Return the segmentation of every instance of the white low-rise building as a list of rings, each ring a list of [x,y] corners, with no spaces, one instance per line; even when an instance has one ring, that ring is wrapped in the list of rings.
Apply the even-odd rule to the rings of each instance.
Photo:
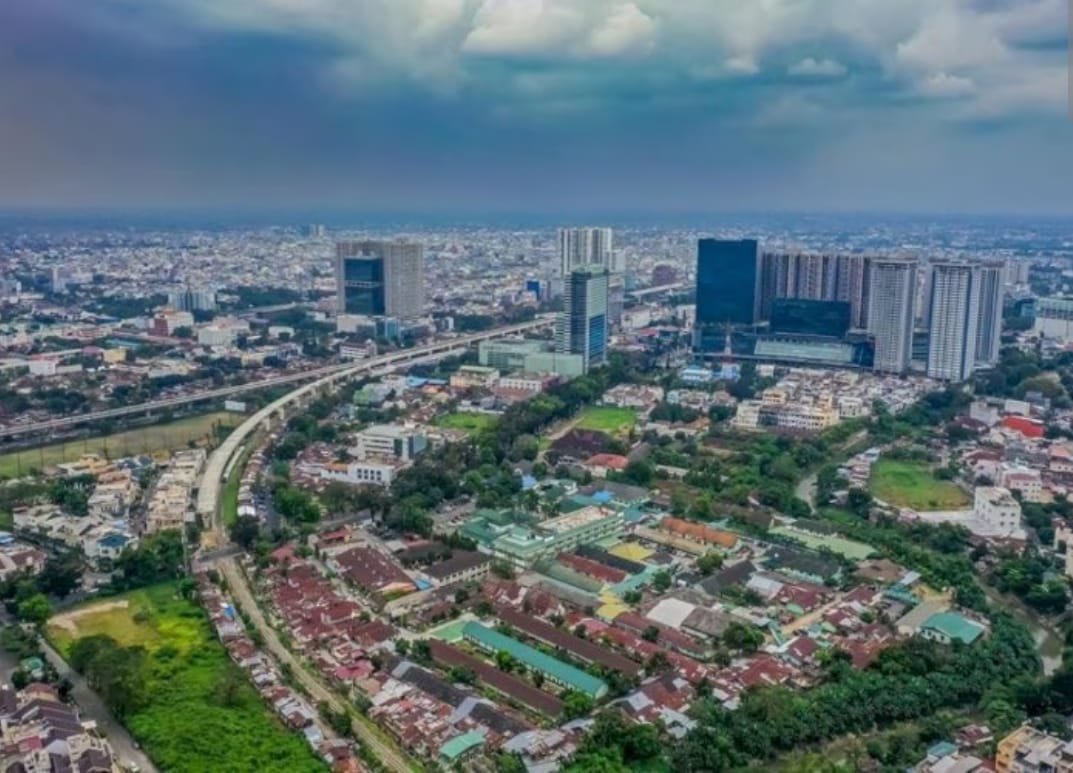
[[[973,519],[996,536],[1017,534],[1021,532],[1021,506],[1007,488],[982,486],[975,489],[974,498]]]
[[[1024,467],[1003,468],[999,474],[997,484],[1002,487],[1012,492],[1018,492],[1024,502],[1040,503],[1049,500],[1041,478],[1040,471]]]
[[[413,460],[427,448],[427,439],[422,429],[412,426],[391,424],[389,425],[374,425],[356,433],[354,446],[349,449],[351,454],[359,459],[367,459],[371,457],[388,457],[405,460]]]

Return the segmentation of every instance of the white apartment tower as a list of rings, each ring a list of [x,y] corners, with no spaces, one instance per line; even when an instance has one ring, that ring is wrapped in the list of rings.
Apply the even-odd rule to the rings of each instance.
[[[594,265],[602,266],[613,273],[621,273],[623,267],[617,266],[613,246],[613,233],[611,228],[601,227],[586,227],[582,228],[559,228],[560,276],[566,279],[574,270]]]
[[[932,264],[931,270],[929,344],[927,375],[931,378],[954,382],[965,381],[972,373],[976,364],[978,331],[981,315],[981,296],[982,274],[980,266],[969,262],[945,261]]]
[[[874,370],[881,372],[901,374],[908,369],[912,351],[914,305],[917,283],[917,262],[915,258],[871,258],[870,271],[868,314],[868,329],[875,339]]]
[[[976,351],[976,365],[988,366],[996,364],[999,360],[1001,345],[1005,275],[1006,269],[1004,262],[981,263],[980,270],[981,287],[980,300],[980,315],[977,328]]]

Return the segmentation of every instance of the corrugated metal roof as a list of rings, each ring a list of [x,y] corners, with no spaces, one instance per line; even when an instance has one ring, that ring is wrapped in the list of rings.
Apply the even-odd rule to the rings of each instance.
[[[545,654],[536,649],[478,623],[471,622],[466,624],[463,630],[464,636],[495,652],[504,651],[528,667],[538,671],[578,691],[597,698],[603,696],[607,691],[607,686],[604,681],[581,670]]]

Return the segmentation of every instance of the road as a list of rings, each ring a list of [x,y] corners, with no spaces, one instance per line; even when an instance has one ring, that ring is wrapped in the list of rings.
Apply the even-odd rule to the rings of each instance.
[[[38,435],[47,437],[52,431],[103,420],[178,408],[192,403],[226,398],[243,393],[312,380],[317,384],[324,385],[379,366],[401,363],[436,351],[469,346],[482,340],[533,330],[551,324],[552,318],[544,317],[536,320],[438,342],[377,357],[357,363],[338,364],[190,394],[131,405],[20,425],[0,426],[0,439],[25,435]]]
[[[231,433],[210,457],[203,472],[197,500],[197,510],[204,523],[211,523],[214,531],[220,531],[217,516],[224,473],[233,457],[252,434],[280,414],[294,402],[315,396],[319,390],[329,388],[352,377],[382,368],[408,362],[437,353],[470,346],[481,341],[546,327],[554,321],[553,315],[529,322],[513,325],[416,347],[369,359],[345,366],[333,366],[328,373],[276,400],[250,417]],[[318,371],[309,371],[315,376]]]
[[[229,557],[218,562],[217,567],[226,581],[228,589],[237,606],[246,612],[255,628],[259,631],[270,654],[280,663],[288,664],[294,677],[310,697],[316,702],[327,702],[336,712],[353,708],[346,704],[332,691],[311,674],[294,654],[282,643],[273,627],[269,624],[252,594],[246,579],[235,558]],[[385,742],[362,721],[354,720],[353,729],[359,741],[371,750],[380,762],[390,769],[402,773],[407,773],[413,769],[405,756]]]
[[[338,367],[276,400],[250,417],[234,430],[210,456],[202,472],[198,487],[197,510],[215,537],[215,549],[211,554],[226,581],[235,603],[248,614],[251,622],[260,633],[270,654],[280,663],[288,664],[296,680],[315,702],[325,702],[337,711],[351,708],[319,679],[307,671],[301,662],[282,642],[263,614],[235,557],[225,550],[226,537],[219,513],[225,471],[250,437],[276,419],[282,419],[286,410],[306,398],[314,398],[322,389],[329,389],[356,375],[366,375],[398,365],[472,345],[482,341],[546,327],[553,322],[554,315],[547,315],[537,320],[434,343],[369,359],[343,367]],[[415,767],[406,755],[379,735],[375,727],[360,717],[352,723],[355,736],[384,766],[401,773]]]
[[[126,729],[118,722],[81,675],[71,669],[58,653],[42,638],[41,645],[48,660],[56,669],[60,676],[69,680],[73,684],[72,697],[84,717],[95,721],[101,734],[106,736],[121,764],[132,762],[136,763],[142,771],[158,771],[150,759],[139,749],[134,747],[135,742]]]

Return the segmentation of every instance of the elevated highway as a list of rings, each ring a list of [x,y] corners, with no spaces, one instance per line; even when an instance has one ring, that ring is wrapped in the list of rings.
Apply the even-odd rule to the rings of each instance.
[[[0,427],[0,440],[31,435],[46,436],[55,431],[105,420],[153,413],[187,406],[194,403],[224,399],[240,394],[285,385],[311,381],[319,383],[338,377],[345,379],[379,365],[393,364],[455,348],[464,348],[482,340],[529,331],[550,325],[552,320],[547,317],[536,320],[438,342],[354,363],[327,366],[224,387],[109,409],[90,412],[37,422]]]
[[[501,327],[452,339],[440,341],[364,360],[343,366],[336,366],[316,376],[314,380],[281,397],[253,414],[234,430],[210,456],[203,472],[198,492],[197,511],[205,525],[211,524],[218,538],[223,538],[217,518],[225,471],[238,451],[259,428],[274,426],[275,422],[284,420],[288,408],[313,399],[350,379],[416,360],[470,346],[483,341],[535,330],[552,325],[555,315],[548,315],[534,321]]]

